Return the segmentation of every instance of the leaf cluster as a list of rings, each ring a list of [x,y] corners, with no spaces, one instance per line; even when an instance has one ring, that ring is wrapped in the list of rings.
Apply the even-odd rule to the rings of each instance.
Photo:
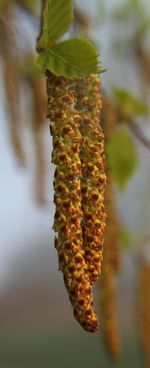
[[[69,78],[71,77],[76,78],[81,78],[86,76],[92,73],[97,73],[105,71],[99,65],[99,59],[96,48],[89,40],[80,38],[75,38],[60,42],[58,39],[66,33],[69,29],[71,25],[73,18],[73,11],[72,0],[48,0],[45,9],[43,13],[43,30],[42,35],[38,43],[38,50],[41,51],[37,61],[37,65],[42,72],[48,70],[57,76],[61,76]]]

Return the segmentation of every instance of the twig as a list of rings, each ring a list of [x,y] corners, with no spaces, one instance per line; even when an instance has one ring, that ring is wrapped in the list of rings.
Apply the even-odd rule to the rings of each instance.
[[[148,149],[150,149],[150,140],[146,138],[148,137],[144,136],[142,131],[134,121],[131,122],[133,123],[128,124],[129,127],[132,132],[137,139]]]

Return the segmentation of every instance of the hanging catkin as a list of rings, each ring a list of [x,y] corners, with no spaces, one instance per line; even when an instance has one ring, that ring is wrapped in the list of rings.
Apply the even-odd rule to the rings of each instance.
[[[54,224],[54,229],[57,234],[55,245],[58,253],[59,261],[59,267],[64,276],[64,280],[74,312],[74,316],[86,331],[95,332],[98,328],[98,322],[93,307],[91,288],[82,242],[82,236],[81,219],[83,215],[81,205],[81,189],[80,185],[81,171],[81,163],[79,155],[81,140],[81,135],[79,129],[80,117],[75,109],[76,99],[74,88],[75,81],[63,78],[57,78],[48,72],[47,77],[48,107],[48,116],[51,121],[51,133],[53,137],[53,148],[52,161],[56,166],[54,185],[55,195],[54,200],[56,207],[55,219]]]
[[[116,305],[117,295],[116,281],[115,279],[113,269],[112,271],[108,261],[104,253],[104,259],[102,268],[101,287],[101,310],[102,330],[103,336],[105,343],[107,349],[112,358],[117,358],[120,354],[120,334],[118,325],[117,312],[117,303]]]
[[[21,166],[26,166],[26,160],[22,142],[21,138],[21,122],[20,99],[20,86],[18,72],[16,65],[19,55],[17,47],[15,29],[14,24],[14,12],[13,5],[11,1],[5,1],[2,5],[0,20],[0,50],[3,61],[3,69],[4,83],[6,99],[6,106],[8,115],[9,127],[9,132],[13,150],[16,159]]]
[[[119,118],[118,113],[115,107],[111,101],[105,93],[103,91],[102,98],[102,104],[103,108],[101,114],[102,119],[101,119],[103,131],[104,131],[106,142],[110,141],[113,137],[115,133],[116,129],[119,125]]]
[[[106,225],[105,238],[105,251],[110,254],[108,255],[110,262],[111,267],[116,274],[120,270],[121,264],[121,251],[119,242],[120,234],[120,224],[118,219],[118,215],[114,195],[113,180],[112,175],[109,170],[108,165],[107,165],[107,183],[105,197],[105,205],[107,217]],[[102,99],[103,108],[102,111],[102,125],[106,140],[106,144],[109,143],[114,136],[116,131],[116,129],[119,124],[118,119],[118,115],[116,110],[112,103],[107,96],[103,92]],[[106,163],[107,161],[107,154],[106,156]]]
[[[36,200],[38,204],[45,204],[46,200],[45,186],[46,178],[45,156],[44,147],[44,140],[43,135],[46,110],[46,97],[45,82],[43,78],[39,75],[35,74],[30,74],[32,75],[28,75],[28,80],[32,90],[33,100],[33,118],[32,125],[33,135],[35,147],[35,153],[36,167],[34,184],[35,190],[35,194]],[[29,59],[30,63],[35,62],[32,55]]]
[[[140,339],[141,342],[146,355],[147,361],[147,367],[149,368],[150,366],[150,266],[149,257],[147,253],[146,251],[146,253],[143,257],[143,254],[140,254],[139,272],[138,289],[138,325],[139,331],[138,331]]]
[[[81,187],[82,193],[82,206],[83,216],[82,220],[83,240],[83,245],[85,253],[85,258],[88,268],[91,286],[97,281],[97,280],[101,271],[101,267],[104,236],[105,224],[105,219],[106,217],[104,207],[104,193],[106,182],[104,148],[104,136],[100,124],[101,95],[100,92],[100,81],[99,77],[95,75],[91,75],[87,79],[78,81],[78,99],[77,106],[81,116],[80,131],[82,138],[82,145],[80,150],[80,154],[82,169]]]
[[[107,217],[106,224],[105,238],[104,243],[104,258],[102,268],[102,277],[100,280],[100,312],[102,323],[102,332],[106,348],[108,352],[111,357],[116,358],[120,355],[121,349],[121,343],[118,319],[117,300],[117,292],[116,275],[120,269],[121,265],[121,253],[119,241],[120,233],[120,227],[118,219],[117,210],[113,190],[113,180],[107,164],[107,183],[105,195],[105,205]],[[105,94],[103,94],[102,101],[103,105],[102,116],[102,125],[106,139],[106,144],[111,141],[115,133],[118,122],[118,117],[115,109],[113,105],[110,101]],[[107,161],[107,154],[106,156],[106,163]]]
[[[4,81],[5,87],[6,101],[6,105],[8,116],[9,126],[9,130],[10,138],[15,158],[20,166],[25,167],[26,165],[26,160],[22,142],[21,139],[21,127],[20,120],[21,122],[20,103],[20,97],[18,76],[15,67],[13,66],[13,62],[9,59],[5,59],[4,64]]]
[[[117,301],[117,296],[116,273],[120,270],[121,258],[119,244],[119,226],[116,214],[116,210],[114,201],[113,192],[112,182],[108,174],[108,180],[106,188],[105,199],[105,203],[107,216],[104,246],[104,258],[102,268],[102,276],[100,280],[100,313],[102,321],[102,331],[106,347],[109,353],[113,358],[117,358],[120,354],[121,348],[120,336],[118,320]]]
[[[117,210],[115,202],[113,186],[113,181],[110,174],[107,173],[107,183],[105,197],[105,205],[107,217],[106,223],[105,240],[104,242],[105,252],[111,268],[114,272],[116,274],[118,273],[121,267],[121,258],[120,239],[120,226],[118,218]]]

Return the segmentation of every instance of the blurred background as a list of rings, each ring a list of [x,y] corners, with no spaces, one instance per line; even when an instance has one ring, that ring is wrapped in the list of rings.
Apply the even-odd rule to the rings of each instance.
[[[94,368],[117,367],[122,368],[128,366],[139,368],[149,367],[150,359],[148,352],[150,347],[150,274],[150,137],[149,105],[150,101],[150,49],[149,40],[150,18],[150,4],[148,0],[104,0],[92,0],[74,1],[75,9],[75,19],[70,34],[89,35],[99,48],[103,67],[107,67],[107,72],[102,75],[103,92],[117,115],[116,122],[124,124],[120,128],[128,132],[121,147],[117,145],[118,153],[117,170],[114,169],[114,199],[118,218],[121,225],[120,245],[122,260],[120,270],[117,275],[117,311],[121,340],[120,356],[113,360],[108,351],[101,332],[91,335],[84,332],[74,319],[66,291],[64,287],[62,275],[58,271],[57,253],[54,249],[53,217],[55,209],[53,203],[53,180],[54,166],[50,164],[52,144],[49,132],[49,123],[46,119],[46,103],[45,82],[34,66],[36,40],[39,34],[40,24],[40,1],[11,0],[0,2],[0,123],[1,127],[0,142],[1,153],[0,164],[1,179],[0,184],[0,221],[1,225],[0,250],[0,367],[34,367],[32,366],[59,368],[79,367]],[[100,304],[100,284],[94,289],[96,309],[101,323]],[[115,151],[115,140],[109,146],[108,152]],[[125,167],[130,168],[124,179]],[[120,154],[125,151],[125,158]],[[146,289],[146,295],[141,294]],[[140,317],[142,308],[142,323]]]

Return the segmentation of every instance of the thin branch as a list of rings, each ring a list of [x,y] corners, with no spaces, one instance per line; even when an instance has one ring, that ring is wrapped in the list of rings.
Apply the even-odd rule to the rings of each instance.
[[[46,5],[47,0],[41,0],[41,8],[40,23],[39,34],[37,38],[36,52],[37,50],[38,54],[41,50],[39,46],[39,41],[42,35],[43,31],[43,12]]]
[[[131,122],[133,123],[128,124],[128,126],[136,138],[148,149],[150,149],[150,140],[148,139],[147,138],[145,135],[144,136],[142,131],[134,121]]]

